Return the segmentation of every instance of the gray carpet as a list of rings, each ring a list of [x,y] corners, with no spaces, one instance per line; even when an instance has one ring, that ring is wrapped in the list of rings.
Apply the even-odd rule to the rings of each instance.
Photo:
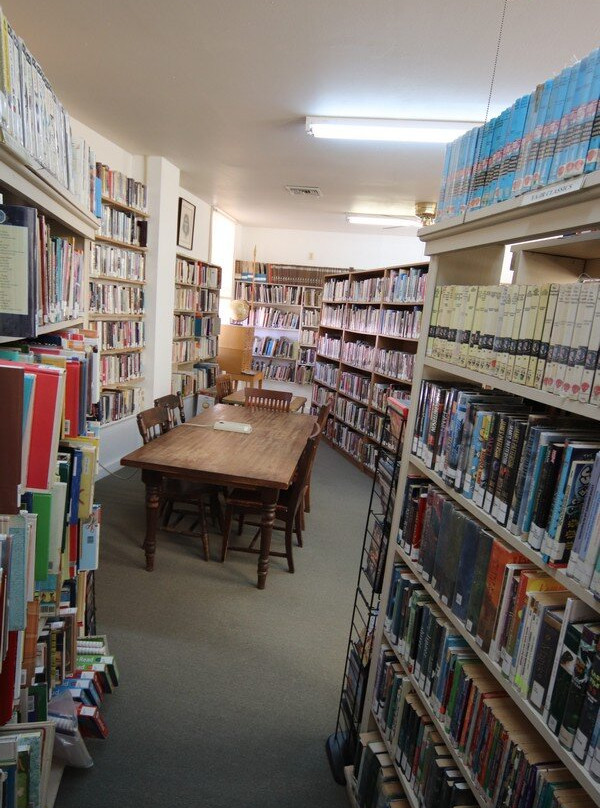
[[[144,524],[143,485],[130,469],[98,482],[96,498],[103,506],[101,566],[97,578],[98,630],[109,635],[111,650],[118,658],[122,684],[114,695],[107,697],[103,711],[110,730],[109,739],[88,744],[96,765],[90,770],[66,770],[56,804],[60,808],[124,808],[177,806],[181,808],[336,808],[348,805],[344,789],[332,781],[324,749],[324,741],[334,727],[371,480],[322,443],[313,469],[312,511],[308,514],[304,548],[295,548],[296,574],[288,574],[284,559],[272,559],[265,592],[256,590],[256,557],[233,552],[224,566],[215,560],[221,543],[216,535],[211,537],[212,561],[205,563],[192,539],[160,533],[154,573],[145,573],[140,545]]]

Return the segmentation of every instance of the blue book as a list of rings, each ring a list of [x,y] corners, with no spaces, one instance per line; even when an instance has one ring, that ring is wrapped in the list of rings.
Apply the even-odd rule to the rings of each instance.
[[[588,63],[585,58],[572,67],[575,73],[574,84],[570,96],[570,100],[564,136],[564,144],[561,152],[560,159],[555,166],[555,180],[564,180],[567,176],[567,168],[570,154],[572,153],[576,135],[576,126],[578,110],[582,101],[584,89],[586,83]]]
[[[71,483],[68,513],[68,525],[76,525],[78,521],[79,501],[83,456],[82,449],[72,448],[71,479]]]
[[[460,215],[460,196],[463,173],[465,154],[467,142],[467,132],[454,142],[456,146],[452,177],[451,193],[448,201],[447,212],[447,216],[450,218]]]
[[[469,210],[474,210],[479,209],[482,205],[482,195],[490,154],[493,131],[493,121],[488,121],[481,128],[481,132],[478,143],[477,154],[473,175],[469,204]]]
[[[542,142],[542,136],[546,114],[554,86],[555,80],[552,78],[545,81],[536,112],[535,122],[524,169],[522,190],[526,193],[532,189],[535,170]]]
[[[590,130],[590,136],[585,161],[584,174],[595,170],[599,167],[600,153],[600,89],[598,85],[600,81],[600,53],[596,51],[597,56],[596,63],[595,78],[596,94],[595,109],[592,124]]]
[[[500,140],[500,134],[503,123],[502,117],[505,116],[505,111],[492,120],[492,135],[490,149],[490,154],[487,165],[485,178],[481,194],[482,198],[481,205],[484,207],[490,204],[490,190],[493,185],[494,164],[497,154]]]
[[[8,630],[25,630],[27,621],[26,587],[27,575],[27,525],[24,517],[20,515],[10,517],[9,531],[10,539],[10,556],[8,586]]]
[[[474,520],[469,518],[466,522],[456,578],[455,589],[451,606],[452,611],[462,623],[466,621],[469,598],[476,568],[477,553],[480,537],[480,527]]]
[[[539,84],[529,98],[527,114],[517,162],[513,184],[513,196],[522,194],[525,190],[525,175],[528,164],[533,140],[536,122],[545,88],[545,84]]]
[[[503,159],[509,140],[511,120],[514,112],[514,104],[501,114],[500,128],[498,134],[498,143],[497,150],[493,158],[492,177],[490,186],[488,192],[489,204],[493,204],[501,200],[501,196],[500,179]]]
[[[89,520],[81,523],[81,533],[79,557],[78,569],[88,571],[94,570],[98,569],[99,557],[100,527],[101,521],[101,505],[95,503],[92,508],[92,513]]]
[[[452,143],[448,143],[446,146],[443,170],[437,208],[437,215],[441,217],[445,208],[445,201],[449,178],[450,162],[452,154]]]
[[[569,82],[570,72],[564,69],[555,80],[553,86],[546,113],[545,120],[532,183],[532,188],[544,187],[547,183],[560,125],[564,109]]]
[[[549,430],[548,426],[542,427],[533,427],[531,431],[531,454],[528,471],[523,488],[518,516],[516,520],[517,528],[516,535],[528,534],[529,530],[537,485],[548,447],[551,442],[556,442],[565,436],[564,431]]]
[[[596,62],[596,55],[594,51],[593,53],[582,59],[576,90],[576,101],[572,116],[572,124],[569,128],[567,136],[569,145],[564,162],[564,172],[561,178],[567,178],[582,174],[585,163],[585,157],[589,141],[589,133],[583,145],[583,133],[587,107],[591,100],[591,94],[593,90]]]
[[[555,148],[548,176],[548,185],[558,180],[558,168],[564,162],[566,154],[568,150],[568,135],[571,119],[579,71],[580,63],[576,64],[566,69],[568,75],[567,84],[567,88],[563,110],[559,124]]]
[[[475,168],[479,153],[481,140],[483,135],[483,127],[476,127],[471,130],[471,140],[469,145],[467,173],[465,179],[466,182],[461,207],[464,213],[470,209],[470,204],[473,194],[473,189],[475,178]]]
[[[598,107],[598,101],[600,97],[600,49],[596,49],[589,57],[591,68],[590,86],[583,110],[581,125],[578,129],[579,137],[573,156],[573,169],[572,176],[578,176],[585,172],[589,147],[592,135],[592,130]]]
[[[481,408],[476,414],[471,439],[471,444],[465,470],[465,475],[463,483],[462,492],[463,496],[468,499],[472,499],[476,475],[479,465],[480,456],[485,447],[485,443],[482,432],[484,421],[491,416],[492,411]]]
[[[96,216],[101,219],[102,217],[102,182],[100,177],[94,177],[94,212]]]
[[[495,198],[497,202],[508,198],[506,187],[510,156],[517,136],[515,131],[521,100],[519,97],[513,104],[510,109],[509,116],[509,121],[506,133],[505,143],[502,152]]]

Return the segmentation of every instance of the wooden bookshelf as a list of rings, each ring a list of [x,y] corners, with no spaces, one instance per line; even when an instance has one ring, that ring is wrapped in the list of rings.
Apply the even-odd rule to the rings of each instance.
[[[585,176],[581,190],[559,197],[525,205],[516,199],[419,231],[431,259],[423,313],[422,334],[428,333],[436,285],[461,284],[499,284],[506,244],[513,245],[515,276],[512,283],[572,282],[583,260],[586,272],[597,277],[600,255],[600,242],[597,231],[570,236],[564,234],[596,228],[600,225],[600,172]],[[442,603],[437,592],[422,575],[420,566],[397,544],[388,555],[383,585],[380,616],[375,629],[373,654],[378,657],[382,642],[391,643],[384,633],[383,626],[393,565],[399,560],[409,568],[438,607],[538,734],[596,804],[600,804],[600,785],[558,740],[545,723],[543,718],[502,673],[497,663],[485,652],[450,609]],[[412,454],[412,440],[415,429],[417,407],[412,407],[409,414],[395,507],[390,536],[397,537],[407,474],[412,473],[427,477],[460,507],[472,515],[491,533],[522,554],[538,568],[561,583],[566,589],[593,611],[600,613],[600,604],[589,591],[566,575],[564,569],[546,564],[540,553],[498,524],[492,516],[449,486],[419,458]],[[522,385],[509,382],[426,356],[427,339],[421,339],[416,355],[410,398],[417,401],[422,380],[470,382],[522,396],[524,400],[550,406],[556,410],[588,418],[592,426],[600,424],[600,408],[570,400]],[[448,743],[450,752],[482,808],[486,803],[453,747]],[[407,671],[414,689],[439,729],[427,698]],[[371,706],[375,672],[372,668],[365,704]],[[366,710],[361,724],[365,730],[375,722]]]
[[[172,353],[172,392],[181,392],[185,397],[194,395],[208,387],[206,381],[194,369],[194,364],[198,362],[215,363],[217,358],[220,328],[219,303],[222,272],[220,267],[186,255],[182,253],[176,253],[175,286]]]
[[[113,171],[107,166],[96,163],[97,181],[102,186],[101,205],[101,230],[93,244],[92,262],[88,285],[90,325],[95,326],[104,336],[101,353],[102,390],[108,413],[113,396],[121,396],[124,404],[123,414],[120,418],[107,417],[103,418],[103,426],[119,421],[140,411],[144,405],[144,362],[145,328],[146,240],[148,214],[146,210],[131,204],[123,198],[115,199],[108,192],[111,183],[121,181],[124,194],[135,186],[145,199],[146,191],[142,184]],[[133,330],[131,347],[113,347],[112,343],[120,329]],[[128,234],[127,238],[121,236],[121,232]]]
[[[408,395],[412,376],[380,366],[377,360],[382,351],[397,352],[414,357],[418,343],[417,331],[413,328],[407,333],[408,319],[397,316],[398,331],[392,328],[393,321],[387,312],[414,312],[414,323],[422,317],[424,281],[403,287],[399,279],[413,271],[415,279],[419,274],[426,278],[428,263],[349,272],[326,276],[318,337],[317,360],[313,382],[312,406],[316,410],[333,390],[335,397],[333,410],[327,426],[326,437],[329,443],[367,472],[372,474],[376,449],[380,444],[378,434],[384,421],[386,390]],[[358,361],[352,351],[362,343],[368,354]],[[352,417],[347,417],[347,399],[358,405],[359,409],[351,409]],[[335,385],[322,376],[336,371],[338,376]],[[328,352],[328,345],[336,345],[339,339],[340,354]],[[358,386],[365,392],[360,396],[353,395],[352,389]]]
[[[247,324],[255,328],[255,347],[252,367],[263,371],[265,377],[305,384],[311,383],[316,359],[316,336],[319,325],[323,280],[327,273],[338,273],[343,271],[326,268],[271,264],[257,264],[252,262],[236,261],[235,300],[246,300],[250,306],[250,313]],[[292,345],[292,356],[282,356],[263,353],[260,348],[273,332],[280,342],[274,344],[276,349],[281,344],[281,340],[289,340]],[[287,314],[297,319],[290,326],[266,323],[275,316],[280,318]]]

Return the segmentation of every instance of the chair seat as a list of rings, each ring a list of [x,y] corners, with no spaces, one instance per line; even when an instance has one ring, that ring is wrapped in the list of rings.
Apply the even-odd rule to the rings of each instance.
[[[246,489],[236,488],[226,495],[226,503],[235,507],[240,507],[248,509],[256,509],[260,511],[262,507],[262,502],[260,492],[254,489]],[[280,491],[276,508],[280,507],[287,507],[290,493],[290,489],[284,489]]]

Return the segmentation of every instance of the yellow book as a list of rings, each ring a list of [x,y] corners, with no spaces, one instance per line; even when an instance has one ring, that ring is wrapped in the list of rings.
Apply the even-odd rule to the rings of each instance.
[[[441,291],[443,287],[436,286],[434,293],[427,343],[426,352],[426,356],[433,356],[433,348],[438,319]]]

